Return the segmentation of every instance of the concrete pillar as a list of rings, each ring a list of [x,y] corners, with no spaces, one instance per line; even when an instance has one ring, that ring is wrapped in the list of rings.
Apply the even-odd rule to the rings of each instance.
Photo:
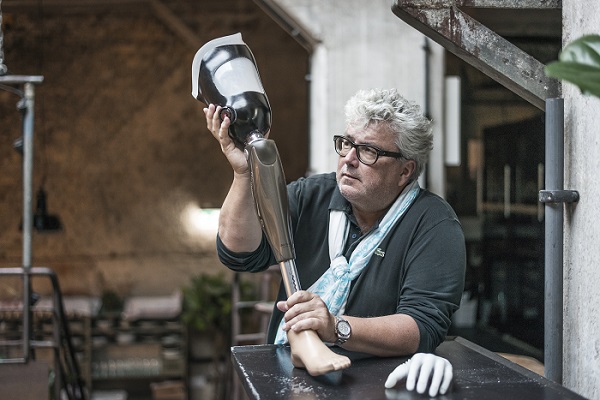
[[[565,213],[564,242],[564,274],[563,385],[591,399],[600,399],[600,303],[600,292],[598,288],[600,277],[600,210],[597,200],[600,196],[600,182],[597,175],[600,170],[600,130],[598,126],[598,111],[600,107],[600,99],[582,94],[578,88],[568,83],[563,83],[563,94],[565,101],[565,189],[579,190],[580,200],[575,206],[567,206]],[[588,33],[600,33],[600,3],[596,0],[564,0],[562,4],[563,10],[563,43],[568,43]]]

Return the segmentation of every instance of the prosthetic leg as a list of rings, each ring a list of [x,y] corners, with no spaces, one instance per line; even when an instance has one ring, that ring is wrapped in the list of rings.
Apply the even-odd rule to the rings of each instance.
[[[245,150],[251,173],[252,190],[258,216],[265,234],[280,267],[284,286],[288,297],[301,289],[295,263],[295,251],[292,238],[285,178],[275,141],[265,138],[270,129],[271,121],[271,109],[260,79],[253,54],[238,34],[215,39],[202,46],[195,55],[192,67],[192,96],[206,104],[216,104],[222,107],[221,118],[227,115],[231,122],[229,134],[238,146]],[[330,350],[312,329],[299,332],[288,331],[287,335],[290,343],[293,366],[300,368],[306,368],[310,375],[315,376],[346,368],[351,364],[349,359]]]

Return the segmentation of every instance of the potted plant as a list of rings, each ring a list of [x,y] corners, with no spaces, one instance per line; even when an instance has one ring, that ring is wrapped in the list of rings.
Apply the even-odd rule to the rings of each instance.
[[[186,324],[189,330],[192,358],[199,359],[210,357],[214,373],[213,379],[215,399],[224,398],[227,387],[227,381],[229,349],[231,345],[231,314],[233,306],[232,301],[232,284],[222,272],[218,274],[201,274],[192,278],[189,285],[182,289],[183,299],[182,321]],[[252,284],[240,282],[240,294],[243,300],[252,295]]]
[[[193,277],[189,285],[183,288],[183,303],[182,320],[189,328],[192,334],[199,334],[215,342],[211,346],[213,353],[213,359],[219,358],[226,350],[230,342],[232,300],[231,295],[231,285],[222,274],[203,274]]]

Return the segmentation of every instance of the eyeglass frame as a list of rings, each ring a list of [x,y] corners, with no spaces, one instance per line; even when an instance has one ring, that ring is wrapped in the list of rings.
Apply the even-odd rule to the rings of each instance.
[[[334,144],[334,148],[337,154],[342,157],[345,157],[348,153],[346,155],[342,155],[340,151],[338,151],[337,145],[337,141],[341,139],[349,142],[352,148],[356,149],[356,153],[358,160],[362,163],[366,165],[374,165],[378,160],[380,156],[390,157],[398,159],[401,158],[405,158],[403,154],[399,152],[386,151],[381,149],[376,146],[363,144],[357,144],[347,137],[342,135],[334,135],[333,138]],[[360,148],[367,148],[371,149],[375,151],[376,157],[372,163],[368,163],[361,159],[360,152]]]

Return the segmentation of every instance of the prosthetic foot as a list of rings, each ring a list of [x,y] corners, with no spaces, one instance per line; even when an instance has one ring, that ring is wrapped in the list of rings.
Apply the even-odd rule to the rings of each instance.
[[[352,364],[349,358],[334,352],[322,342],[314,330],[307,330],[299,332],[294,332],[290,330],[287,334],[291,349],[291,357],[293,365],[298,368],[305,368],[310,375],[315,376],[323,375],[335,371],[342,370],[349,367]]]

